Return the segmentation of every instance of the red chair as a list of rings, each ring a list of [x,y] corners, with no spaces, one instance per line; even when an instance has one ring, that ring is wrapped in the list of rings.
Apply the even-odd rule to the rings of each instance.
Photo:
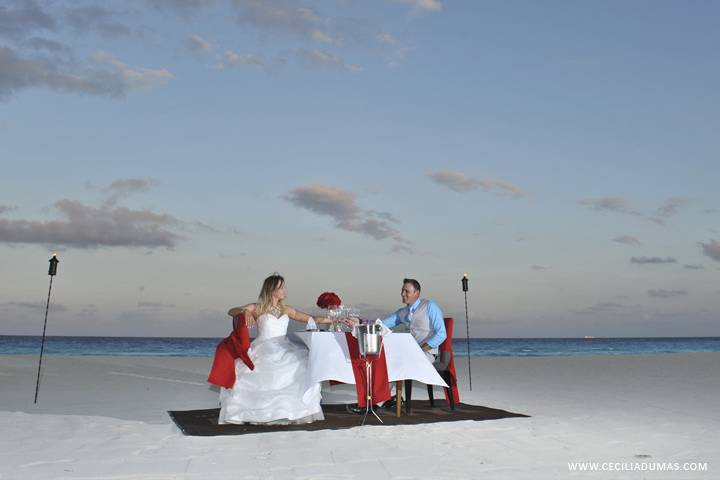
[[[235,360],[240,357],[250,370],[254,370],[254,365],[248,354],[248,350],[250,346],[250,339],[247,324],[243,313],[233,318],[233,330],[229,336],[219,342],[217,347],[212,367],[207,381],[211,384],[226,388],[232,388],[235,381]]]
[[[452,342],[454,322],[453,318],[444,318],[447,337],[439,347],[438,355],[433,365],[449,387],[443,387],[446,399],[452,411],[455,411],[455,407],[459,402],[459,393],[457,385],[457,376],[454,363],[454,356],[452,348]],[[412,380],[404,380],[405,394],[406,413],[410,413],[412,406]],[[430,406],[434,408],[433,385],[427,385],[428,395],[430,402]]]
[[[439,346],[439,355],[433,365],[449,387],[443,387],[446,399],[450,406],[451,410],[455,411],[455,405],[459,403],[459,393],[457,385],[457,376],[454,363],[454,354],[452,348],[452,342],[454,323],[454,318],[444,318],[447,337],[443,343]],[[431,407],[434,407],[433,386],[427,384],[428,395]]]

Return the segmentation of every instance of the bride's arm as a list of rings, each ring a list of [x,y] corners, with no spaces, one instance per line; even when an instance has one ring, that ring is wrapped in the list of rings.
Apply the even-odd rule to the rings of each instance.
[[[326,317],[312,317],[291,307],[286,305],[285,313],[292,319],[296,321],[307,323],[311,318],[318,324],[328,324],[332,323],[332,320]]]
[[[245,314],[245,320],[248,327],[250,327],[254,324],[255,320],[254,313],[256,305],[252,303],[239,307],[233,307],[228,311],[228,315],[234,318],[235,317],[243,313]]]

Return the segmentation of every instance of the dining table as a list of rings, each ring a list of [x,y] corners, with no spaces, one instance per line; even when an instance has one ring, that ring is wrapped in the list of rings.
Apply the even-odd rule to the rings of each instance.
[[[348,341],[357,341],[344,332],[305,331],[293,333],[307,346],[309,352],[305,390],[309,391],[313,386],[323,381],[333,381],[354,385],[356,381],[352,366],[352,360],[348,346]],[[398,332],[383,335],[382,343],[389,382],[396,382],[397,406],[397,415],[400,415],[400,399],[403,381],[415,380],[428,385],[437,385],[443,387],[448,387],[411,334]]]

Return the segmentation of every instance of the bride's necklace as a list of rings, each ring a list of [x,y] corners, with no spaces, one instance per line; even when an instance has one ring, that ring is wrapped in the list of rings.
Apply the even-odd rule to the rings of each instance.
[[[277,318],[279,318],[283,311],[280,307],[276,306],[271,306],[268,311],[270,313]]]

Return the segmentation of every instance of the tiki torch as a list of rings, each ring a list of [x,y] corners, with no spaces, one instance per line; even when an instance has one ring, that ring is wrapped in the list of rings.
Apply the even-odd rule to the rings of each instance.
[[[465,303],[466,327],[466,337],[467,347],[468,365],[469,387],[472,391],[471,361],[470,346],[469,325],[468,306],[467,302],[468,282],[469,282],[467,272],[463,276],[461,281],[462,285],[462,289],[464,293]]]
[[[34,402],[36,405],[38,395],[40,375],[46,334],[46,330],[48,313],[51,293],[53,277],[57,274],[57,268],[59,261],[57,258],[57,254],[53,254],[53,256],[49,261],[50,265],[49,266],[48,274],[50,278],[47,302],[44,323],[41,346],[38,369],[36,383]]]

